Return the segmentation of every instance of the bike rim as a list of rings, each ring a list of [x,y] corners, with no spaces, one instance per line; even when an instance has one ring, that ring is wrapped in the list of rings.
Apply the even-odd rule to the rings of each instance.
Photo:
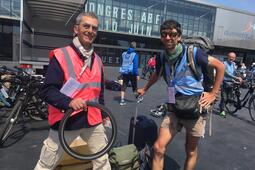
[[[116,139],[117,135],[117,127],[116,122],[110,111],[104,106],[95,102],[87,102],[87,106],[90,106],[95,107],[107,113],[110,119],[112,127],[111,130],[112,130],[112,134],[106,145],[103,149],[96,153],[88,155],[83,155],[79,153],[78,153],[71,149],[65,139],[64,134],[65,125],[68,119],[71,115],[73,111],[72,109],[69,109],[65,114],[63,118],[60,123],[58,134],[59,136],[59,140],[61,145],[65,151],[67,153],[71,156],[77,159],[82,160],[93,160],[98,158],[102,156],[108,152],[110,150],[114,143]]]

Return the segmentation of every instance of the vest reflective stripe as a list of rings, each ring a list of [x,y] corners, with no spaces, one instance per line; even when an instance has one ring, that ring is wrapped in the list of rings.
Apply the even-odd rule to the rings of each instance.
[[[202,84],[203,79],[202,75],[200,81],[198,81],[195,79],[191,69],[187,62],[187,58],[186,54],[187,50],[187,46],[179,64],[175,69],[174,77],[172,81],[173,84],[175,88],[175,91],[181,93],[185,95],[194,95],[201,94],[203,91],[204,90]],[[165,71],[167,79],[168,85],[169,87],[170,85],[170,70],[169,65],[166,61],[165,64]],[[195,47],[194,50],[194,56],[195,58],[196,51]],[[202,72],[200,67],[196,67],[198,68],[198,71]]]
[[[80,89],[84,89],[94,87],[101,88],[101,83],[99,82],[93,82],[89,83],[85,83],[81,84],[78,88]]]
[[[75,90],[71,96],[73,98],[81,98],[86,101],[94,101],[98,102],[101,89],[101,85],[102,73],[101,75],[103,65],[99,56],[94,52],[94,60],[92,68],[87,67],[81,75],[80,74],[83,66],[83,62],[76,52],[70,46],[64,47],[66,48],[58,49],[54,50],[54,54],[62,69],[64,73],[64,84],[71,76],[81,83],[77,90]],[[88,121],[89,125],[94,125],[102,122],[102,118],[100,110],[93,107],[88,107]],[[49,117],[48,115],[49,124],[52,125],[63,118],[63,113],[58,109],[50,105],[49,105]],[[72,115],[76,114],[81,111],[75,111]]]
[[[69,55],[66,48],[60,48],[60,49],[63,53],[65,55],[63,55],[65,59],[65,60],[67,63],[67,67],[70,78],[71,77],[75,78],[75,74],[72,62],[70,57],[69,56]]]

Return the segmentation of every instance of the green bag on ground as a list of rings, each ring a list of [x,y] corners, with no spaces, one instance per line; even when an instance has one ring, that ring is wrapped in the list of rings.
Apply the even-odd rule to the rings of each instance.
[[[109,159],[112,169],[113,170],[138,170],[140,166],[139,155],[139,154],[135,145],[133,144],[129,144],[131,145],[126,145],[118,147],[112,148],[109,152]]]

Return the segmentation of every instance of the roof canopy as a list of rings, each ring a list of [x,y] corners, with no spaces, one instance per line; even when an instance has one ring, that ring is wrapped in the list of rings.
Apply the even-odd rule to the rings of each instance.
[[[42,19],[53,20],[60,21],[64,22],[63,21],[67,22],[74,16],[83,9],[84,5],[84,4],[86,0],[26,0],[27,4],[31,11],[33,17],[38,17]]]

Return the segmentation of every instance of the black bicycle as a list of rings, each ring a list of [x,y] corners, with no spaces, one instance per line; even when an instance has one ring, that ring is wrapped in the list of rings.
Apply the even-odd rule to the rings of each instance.
[[[41,78],[30,76],[18,76],[17,74],[16,78],[20,80],[19,82],[21,86],[21,87],[18,93],[17,91],[17,96],[12,109],[8,115],[8,117],[5,121],[4,125],[0,131],[0,142],[1,146],[7,139],[11,133],[12,130],[14,126],[17,122],[19,117],[22,116],[28,116],[32,119],[37,120],[42,120],[47,118],[47,107],[46,103],[42,101],[39,97],[38,93],[41,86],[42,85]]]
[[[155,72],[155,68],[152,68],[148,66],[145,66],[142,70],[141,79],[144,79],[149,80],[151,75],[152,75],[153,72]]]
[[[117,125],[115,119],[112,114],[111,111],[104,106],[98,103],[94,102],[88,102],[90,101],[86,102],[87,106],[95,107],[96,108],[101,110],[102,112],[108,116],[111,124],[111,134],[109,138],[108,137],[108,142],[106,146],[98,152],[96,153],[85,154],[79,153],[75,151],[70,147],[66,141],[65,136],[65,125],[68,119],[71,115],[73,113],[73,109],[68,109],[65,113],[63,118],[60,123],[58,134],[59,136],[59,140],[61,145],[66,152],[67,153],[71,156],[77,159],[84,160],[92,160],[96,159],[100,157],[109,151],[114,143],[116,139],[117,135]]]
[[[248,90],[244,96],[245,97],[241,97],[240,84],[236,83],[233,83],[232,90],[232,92],[231,93],[227,95],[227,99],[225,105],[225,107],[228,113],[230,114],[234,114],[239,110],[243,108],[243,107],[248,109],[249,111],[250,116],[253,121],[255,121],[255,103],[254,86],[251,80],[247,82]],[[248,102],[248,106],[247,104]]]

